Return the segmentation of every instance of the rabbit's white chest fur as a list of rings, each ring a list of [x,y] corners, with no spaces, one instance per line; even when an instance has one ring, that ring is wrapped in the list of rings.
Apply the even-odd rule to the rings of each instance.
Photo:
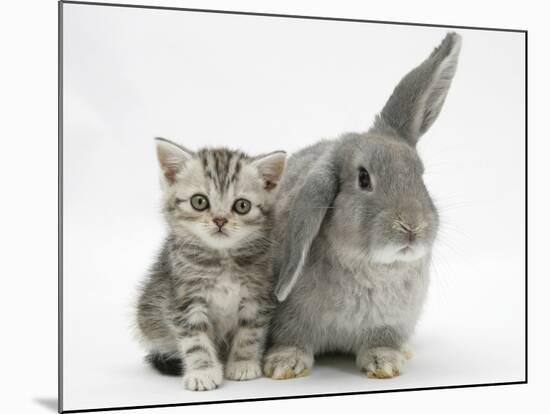
[[[423,284],[422,272],[419,268],[411,267],[401,272],[392,272],[371,268],[361,273],[351,272],[346,277],[352,276],[355,283],[349,285],[350,297],[355,298],[355,304],[351,301],[344,306],[344,313],[363,315],[365,317],[359,322],[355,317],[347,320],[356,319],[352,325],[363,324],[374,327],[398,324],[406,318],[411,311],[410,306],[421,289]]]
[[[391,268],[383,266],[372,267],[365,264],[352,269],[340,268],[340,274],[327,274],[322,283],[316,284],[304,305],[307,313],[319,320],[315,325],[320,329],[316,332],[318,348],[315,352],[334,351],[356,352],[363,342],[364,336],[368,330],[390,326],[412,326],[420,311],[425,295],[428,283],[427,261],[421,259],[416,266],[407,265],[400,268]],[[325,305],[323,311],[318,310],[319,298]],[[318,268],[318,272],[327,271]]]

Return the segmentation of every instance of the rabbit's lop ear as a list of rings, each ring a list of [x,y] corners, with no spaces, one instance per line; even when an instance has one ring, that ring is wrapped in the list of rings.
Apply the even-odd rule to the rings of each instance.
[[[396,87],[382,111],[376,118],[373,130],[383,131],[394,130],[411,144],[415,145],[419,139],[430,127],[438,116],[445,100],[455,73],[461,46],[461,37],[456,33],[448,33],[441,43],[424,62],[407,74]]]
[[[275,294],[280,303],[286,299],[300,276],[307,259],[311,246],[318,233],[325,216],[338,192],[338,183],[334,166],[327,162],[321,162],[312,169],[290,207],[289,216],[287,223],[286,232],[281,246],[280,255],[275,261],[274,270],[279,279],[275,288]]]

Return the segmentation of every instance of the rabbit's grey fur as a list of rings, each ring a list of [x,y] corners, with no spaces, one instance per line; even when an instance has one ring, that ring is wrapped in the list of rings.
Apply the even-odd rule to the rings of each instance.
[[[460,36],[450,32],[426,60],[402,79],[368,132],[360,134],[351,133],[334,140],[323,141],[297,152],[288,161],[275,210],[277,224],[274,234],[277,245],[274,267],[278,280],[275,293],[280,302],[272,322],[271,337],[272,346],[266,357],[264,371],[267,376],[279,379],[307,375],[313,364],[314,355],[334,351],[356,354],[358,367],[372,377],[391,377],[400,373],[404,359],[403,347],[413,332],[422,308],[428,287],[431,250],[438,227],[438,214],[422,180],[423,166],[415,147],[418,140],[429,128],[440,112],[456,69],[461,42]],[[358,171],[360,167],[366,168],[372,180],[372,191],[359,188]]]

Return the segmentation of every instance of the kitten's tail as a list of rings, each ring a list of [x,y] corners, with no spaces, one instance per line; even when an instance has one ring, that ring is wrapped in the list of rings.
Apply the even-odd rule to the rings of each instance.
[[[146,356],[146,361],[157,370],[164,375],[177,376],[181,376],[183,373],[183,368],[182,361],[180,358],[169,355],[156,352],[152,352]]]

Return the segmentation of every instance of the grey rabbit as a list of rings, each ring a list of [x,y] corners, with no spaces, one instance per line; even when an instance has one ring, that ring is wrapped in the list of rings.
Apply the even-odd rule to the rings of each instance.
[[[431,126],[440,113],[456,70],[462,37],[455,33],[448,33],[441,43],[423,62],[400,81],[367,133],[350,133],[333,140],[321,141],[294,154],[288,161],[275,209],[276,225],[273,236],[276,242],[274,268],[277,279],[275,294],[279,302],[271,327],[270,348],[264,360],[264,375],[276,379],[286,379],[309,375],[315,356],[329,351],[355,354],[358,368],[372,378],[390,378],[400,374],[407,355],[405,345],[413,333],[427,293],[432,248],[438,228],[438,213],[423,181],[423,165],[416,149],[417,141]]]

